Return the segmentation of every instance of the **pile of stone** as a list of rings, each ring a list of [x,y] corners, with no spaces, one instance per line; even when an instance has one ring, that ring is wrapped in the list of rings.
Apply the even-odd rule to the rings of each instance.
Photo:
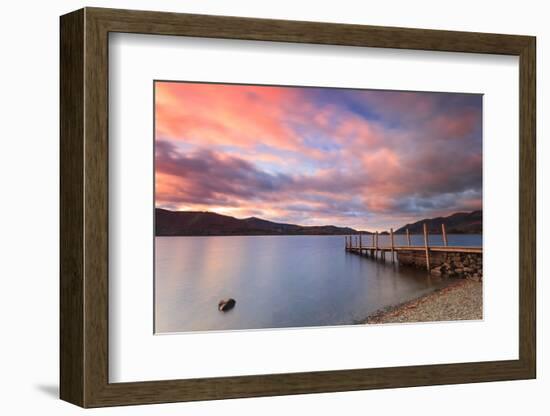
[[[430,270],[431,274],[437,276],[445,276],[453,278],[463,278],[475,281],[482,281],[482,256],[478,254],[462,253],[446,253],[444,262]]]

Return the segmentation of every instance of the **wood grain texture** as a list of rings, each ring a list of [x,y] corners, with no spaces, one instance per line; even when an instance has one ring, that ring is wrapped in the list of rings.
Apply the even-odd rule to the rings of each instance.
[[[528,369],[532,378],[536,378],[536,41],[534,37],[522,51],[520,55],[520,101],[519,105],[520,123],[520,141],[519,145],[520,159],[520,184],[519,188],[520,200],[519,214],[520,219],[519,230],[520,235],[519,272],[519,295],[520,315],[519,319],[520,359]]]
[[[100,28],[100,22],[85,10],[85,42],[86,48],[84,54],[86,65],[84,69],[85,89],[85,104],[84,153],[85,163],[84,182],[85,190],[84,203],[85,217],[84,224],[85,234],[84,238],[85,250],[84,264],[85,312],[85,333],[86,337],[85,348],[85,407],[96,401],[108,380],[108,277],[108,137],[108,33]]]
[[[61,398],[84,407],[91,407],[308,393],[521,379],[535,377],[535,127],[535,41],[534,37],[304,22],[89,8],[61,17]],[[519,360],[351,370],[127,383],[109,383],[108,378],[108,110],[108,32],[116,32],[289,42],[514,55],[520,56],[520,279],[520,355]]]
[[[92,8],[86,8],[87,14],[99,21],[105,30],[116,32],[199,37],[307,43],[353,46],[363,46],[406,49],[433,50],[443,51],[518,55],[529,42],[529,37],[495,34],[370,26],[351,24],[342,24],[265,19],[158,12]]]
[[[84,402],[83,381],[85,372],[83,356],[84,344],[84,322],[83,257],[84,253],[83,202],[84,191],[83,182],[84,160],[83,156],[84,120],[83,108],[84,102],[84,80],[83,76],[84,60],[84,11],[78,11],[61,19],[60,26],[60,144],[60,398],[82,406]]]

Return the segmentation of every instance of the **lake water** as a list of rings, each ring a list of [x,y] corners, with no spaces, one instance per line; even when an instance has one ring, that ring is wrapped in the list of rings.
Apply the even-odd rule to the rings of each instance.
[[[219,330],[255,329],[353,324],[363,320],[370,314],[382,308],[410,300],[449,284],[447,279],[431,278],[426,271],[380,262],[344,251],[344,236],[227,236],[221,237],[156,237],[155,292],[155,333]],[[481,235],[448,235],[449,245],[464,246],[482,246]],[[230,297],[236,299],[236,306],[225,314],[217,310],[218,301]],[[430,236],[430,245],[442,245],[440,236]],[[414,235],[412,245],[423,245],[423,237]],[[389,236],[379,236],[379,243],[382,247],[388,243]],[[405,244],[404,236],[395,236],[396,245]],[[370,244],[370,236],[364,236],[364,244]]]

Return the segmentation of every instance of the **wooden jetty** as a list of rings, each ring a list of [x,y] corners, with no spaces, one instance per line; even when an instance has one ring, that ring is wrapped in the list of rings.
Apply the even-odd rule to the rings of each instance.
[[[376,259],[386,261],[386,255],[389,254],[392,263],[396,263],[396,257],[399,253],[412,252],[422,253],[425,258],[426,267],[429,272],[431,268],[431,253],[461,253],[482,254],[482,247],[449,246],[446,231],[445,225],[442,223],[442,235],[443,245],[429,245],[429,233],[426,225],[424,222],[423,227],[424,245],[411,245],[411,235],[406,228],[406,245],[395,245],[394,234],[393,229],[390,229],[390,244],[385,246],[379,246],[379,233],[375,232],[370,235],[370,245],[363,238],[369,236],[366,234],[360,234],[345,237],[345,247],[346,251]]]

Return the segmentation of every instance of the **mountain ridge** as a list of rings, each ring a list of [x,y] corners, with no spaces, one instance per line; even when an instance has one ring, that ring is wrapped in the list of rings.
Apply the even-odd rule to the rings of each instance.
[[[206,211],[173,211],[161,208],[155,208],[155,236],[217,236],[260,235],[331,235],[372,234],[372,232],[361,230],[356,230],[350,227],[340,227],[332,225],[314,226],[304,226],[295,224],[279,223],[256,217],[250,217],[242,219]],[[439,217],[423,219],[413,223],[407,224],[397,229],[394,233],[399,234],[405,233],[407,228],[411,234],[421,234],[423,230],[423,224],[427,223],[429,233],[441,233],[441,223],[445,223],[447,234],[478,234],[482,232],[482,210],[469,212],[458,212],[445,217]],[[388,234],[387,230],[379,234]]]
[[[423,233],[423,224],[426,223],[429,233],[441,233],[441,224],[445,224],[447,234],[482,234],[482,223],[483,215],[482,210],[475,210],[477,211],[465,212],[458,212],[445,217],[439,217],[423,219],[416,222],[404,225],[395,231],[396,234],[404,234],[407,228],[411,234],[417,234]]]
[[[303,226],[294,224],[278,223],[255,217],[250,217],[243,219],[238,219],[234,217],[205,211],[172,211],[160,208],[155,208],[155,236],[214,236],[237,235],[337,235],[362,234],[371,234],[365,231],[359,231],[349,227],[339,227],[331,225],[319,226]]]

